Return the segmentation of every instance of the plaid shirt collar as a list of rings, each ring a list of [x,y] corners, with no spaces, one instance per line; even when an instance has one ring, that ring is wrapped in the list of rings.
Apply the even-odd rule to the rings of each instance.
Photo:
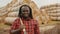
[[[22,20],[26,20],[27,21],[31,20],[31,18],[29,17],[26,19],[24,19],[22,16]]]

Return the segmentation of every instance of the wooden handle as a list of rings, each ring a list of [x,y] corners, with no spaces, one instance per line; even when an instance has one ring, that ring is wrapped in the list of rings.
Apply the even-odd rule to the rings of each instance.
[[[22,24],[23,26],[23,23],[20,17],[21,26]]]
[[[24,25],[21,19],[20,17],[20,21],[21,25]],[[26,31],[24,27],[23,31]]]

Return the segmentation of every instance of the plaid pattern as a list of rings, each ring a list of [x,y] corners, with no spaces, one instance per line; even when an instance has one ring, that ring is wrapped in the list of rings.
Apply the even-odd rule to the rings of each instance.
[[[36,20],[30,19],[29,21],[22,19],[23,23],[25,26],[25,27],[27,34],[40,34],[38,24]],[[15,30],[19,28],[20,26],[20,22],[19,24],[20,20],[18,17],[13,23],[11,29],[11,30]],[[18,34],[24,34],[24,32],[22,31]]]

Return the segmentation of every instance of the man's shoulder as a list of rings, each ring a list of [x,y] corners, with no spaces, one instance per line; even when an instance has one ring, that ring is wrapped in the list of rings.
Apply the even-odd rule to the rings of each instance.
[[[36,19],[32,19],[32,21],[38,21]]]
[[[32,19],[33,23],[35,23],[36,25],[37,21],[36,19]]]
[[[21,20],[17,17],[14,21],[17,22]]]
[[[18,17],[14,20],[20,20],[20,18]]]

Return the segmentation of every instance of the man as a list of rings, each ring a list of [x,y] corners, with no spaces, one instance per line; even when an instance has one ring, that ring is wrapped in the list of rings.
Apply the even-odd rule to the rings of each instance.
[[[22,5],[19,10],[19,13],[18,16],[19,18],[16,19],[13,23],[10,31],[10,34],[14,33],[13,34],[24,34],[24,31],[23,30],[25,28],[26,31],[26,34],[40,34],[40,32],[39,32],[39,27],[38,27],[38,24],[37,21],[33,19],[33,17],[32,17],[32,9],[28,5]],[[24,25],[21,25],[21,20],[22,20],[22,21]],[[20,19],[22,19],[20,20]]]

